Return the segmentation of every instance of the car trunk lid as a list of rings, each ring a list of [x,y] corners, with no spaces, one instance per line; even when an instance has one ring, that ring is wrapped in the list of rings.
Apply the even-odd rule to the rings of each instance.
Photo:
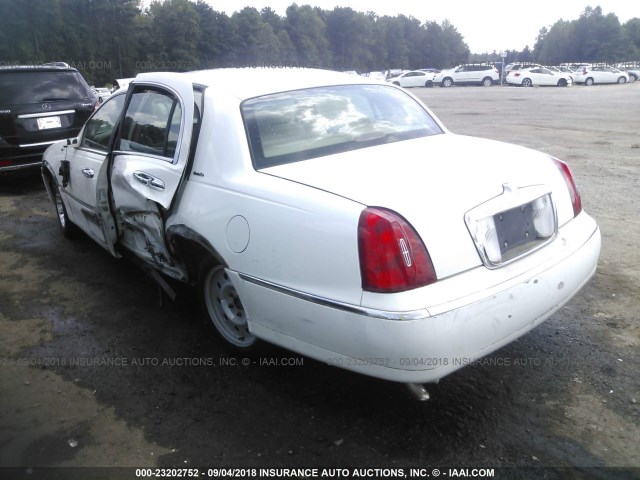
[[[447,133],[329,156],[263,169],[263,172],[339,195],[367,206],[385,207],[399,213],[417,230],[431,256],[438,278],[443,278],[480,265],[482,261],[465,220],[465,215],[475,208],[503,194],[506,184],[509,190],[532,186],[545,188],[545,182],[551,181],[552,185],[546,185],[549,192],[557,191],[555,197],[565,199],[568,195],[555,166],[542,153],[508,144]],[[560,220],[568,215],[564,201],[559,213]]]

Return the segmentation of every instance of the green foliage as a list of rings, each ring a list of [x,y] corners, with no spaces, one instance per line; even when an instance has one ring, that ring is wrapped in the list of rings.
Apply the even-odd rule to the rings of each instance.
[[[0,64],[31,64],[63,60],[79,69],[91,84],[99,85],[110,84],[114,79],[130,77],[140,72],[158,70],[181,71],[213,67],[266,65],[275,67],[290,66],[306,66],[363,72],[393,68],[444,67],[467,60],[469,52],[462,36],[448,23],[441,26],[434,22],[422,25],[417,19],[403,16],[378,18],[375,14],[358,12],[348,7],[337,7],[330,11],[292,3],[282,18],[269,6],[259,12],[253,8],[244,8],[230,16],[217,11],[205,0],[154,0],[149,3],[141,0],[0,0],[0,16],[11,19],[0,30]]]
[[[540,63],[547,64],[558,64],[562,62],[607,62],[611,63],[629,60],[638,60],[640,53],[640,19],[636,18],[632,19],[622,26],[617,16],[612,13],[604,15],[601,7],[592,8],[588,5],[578,19],[571,21],[558,20],[550,29],[541,29],[533,51],[533,58]]]
[[[110,84],[114,79],[130,77],[140,72],[158,70],[180,71],[227,66],[306,66],[363,72],[396,68],[445,68],[469,61],[501,61],[498,53],[471,55],[463,37],[450,22],[421,21],[404,15],[380,17],[371,12],[358,12],[348,7],[336,7],[331,11],[292,3],[282,18],[269,6],[260,11],[247,7],[229,16],[216,10],[204,0],[80,0],[0,0],[0,18],[5,19],[0,30],[0,64],[31,64],[63,60],[79,69],[91,84],[100,85]],[[532,51],[528,47],[522,52],[508,51],[506,61],[536,61],[549,64],[570,61],[606,61],[637,59],[640,55],[640,19],[633,19],[622,26],[614,14],[604,15],[600,7],[587,7],[579,19],[569,22],[560,20],[550,28],[542,28]]]

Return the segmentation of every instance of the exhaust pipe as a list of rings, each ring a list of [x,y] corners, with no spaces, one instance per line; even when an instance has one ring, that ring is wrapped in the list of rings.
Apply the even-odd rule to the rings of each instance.
[[[414,397],[416,400],[424,402],[430,399],[430,395],[424,386],[425,385],[413,383],[407,383],[406,385],[409,391]]]

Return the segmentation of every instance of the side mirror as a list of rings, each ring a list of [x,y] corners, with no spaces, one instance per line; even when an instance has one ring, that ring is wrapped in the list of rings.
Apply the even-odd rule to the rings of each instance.
[[[62,188],[66,188],[69,182],[70,172],[70,162],[67,160],[62,160],[60,166],[58,173],[62,178]]]

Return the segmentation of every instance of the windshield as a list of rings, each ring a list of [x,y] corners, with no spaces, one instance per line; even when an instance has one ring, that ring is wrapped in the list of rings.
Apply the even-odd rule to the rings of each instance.
[[[442,133],[441,129],[420,103],[401,90],[393,87],[381,85],[343,85],[300,90],[259,97],[245,101],[242,105],[242,112],[255,168],[259,169],[368,147]]]
[[[88,86],[77,71],[64,71],[50,72],[44,71],[32,71],[28,72],[3,72],[0,76],[0,104],[5,105],[33,104],[43,102],[51,102],[69,100],[89,99],[93,97]]]

